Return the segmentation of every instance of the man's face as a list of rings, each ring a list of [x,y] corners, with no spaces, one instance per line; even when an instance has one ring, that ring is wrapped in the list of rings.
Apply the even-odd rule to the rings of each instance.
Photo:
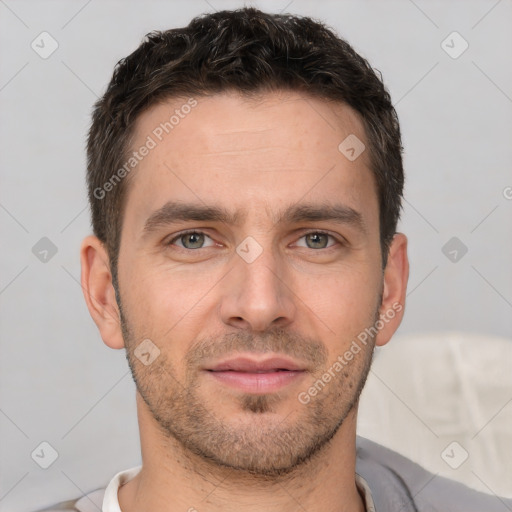
[[[337,148],[350,134],[367,144],[362,123],[349,107],[331,104],[294,93],[267,94],[258,102],[250,102],[230,93],[198,99],[193,109],[181,109],[187,100],[173,100],[159,105],[139,116],[133,150],[147,143],[149,135],[157,143],[140,162],[129,179],[119,255],[119,290],[127,355],[139,392],[162,433],[179,441],[185,448],[215,463],[263,474],[285,473],[316,452],[329,441],[354,407],[369,369],[374,342],[361,345],[361,349],[307,404],[298,399],[346,352],[358,335],[377,321],[383,288],[377,194],[366,151],[352,162]],[[187,219],[175,214],[175,204],[223,210],[229,218],[201,216]],[[168,134],[155,129],[170,118],[177,109],[183,114]],[[329,207],[337,208],[337,219],[316,212]]]

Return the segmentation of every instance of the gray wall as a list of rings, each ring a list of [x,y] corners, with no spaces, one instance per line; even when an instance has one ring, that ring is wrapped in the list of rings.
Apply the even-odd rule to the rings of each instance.
[[[85,307],[79,282],[79,243],[90,230],[84,182],[84,144],[92,104],[103,91],[118,60],[136,48],[147,31],[185,25],[192,16],[215,9],[243,6],[242,2],[216,0],[179,2],[63,1],[4,1],[0,2],[0,100],[1,168],[0,217],[2,240],[0,287],[1,318],[0,511],[24,511],[73,497],[106,484],[114,473],[140,463],[133,385],[123,353],[105,348]],[[504,1],[340,1],[281,1],[252,3],[263,9],[309,15],[327,21],[382,73],[400,116],[405,149],[406,199],[400,230],[409,235],[411,270],[406,317],[399,331],[404,334],[448,329],[512,337],[512,146],[510,142],[512,119],[512,71],[510,63],[512,3]],[[42,469],[31,457],[31,453],[41,454],[40,442],[47,441],[59,454],[49,469]],[[31,46],[32,40],[39,53],[50,52],[53,42],[38,35],[45,30],[58,42],[58,49],[44,60]],[[470,46],[455,59],[464,42],[450,35],[454,30],[460,33]],[[50,449],[44,448],[38,462],[51,461]],[[457,239],[443,252],[443,247],[453,237]]]

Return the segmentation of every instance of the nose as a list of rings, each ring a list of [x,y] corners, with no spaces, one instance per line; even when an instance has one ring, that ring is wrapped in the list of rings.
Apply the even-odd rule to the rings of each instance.
[[[241,256],[237,253],[233,258],[233,268],[223,280],[222,295],[220,313],[224,324],[241,329],[262,332],[272,328],[279,327],[283,328],[292,323],[296,313],[296,307],[290,279],[282,261],[276,256],[270,248],[264,248],[257,258],[252,261]]]

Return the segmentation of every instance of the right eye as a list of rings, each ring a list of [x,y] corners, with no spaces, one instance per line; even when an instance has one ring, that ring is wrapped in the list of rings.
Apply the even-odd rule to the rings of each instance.
[[[169,241],[166,245],[176,245],[182,249],[193,250],[204,248],[203,245],[205,241],[205,237],[213,241],[209,236],[202,232],[193,230],[189,230],[179,234]],[[181,245],[173,243],[179,241]],[[210,247],[214,245],[213,243],[206,247]]]

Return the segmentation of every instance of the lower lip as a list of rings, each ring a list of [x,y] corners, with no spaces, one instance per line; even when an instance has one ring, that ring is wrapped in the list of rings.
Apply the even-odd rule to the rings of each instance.
[[[298,380],[304,375],[305,371],[282,371],[262,373],[253,373],[233,371],[208,371],[212,376],[219,381],[229,386],[245,392],[262,394],[274,392]]]

